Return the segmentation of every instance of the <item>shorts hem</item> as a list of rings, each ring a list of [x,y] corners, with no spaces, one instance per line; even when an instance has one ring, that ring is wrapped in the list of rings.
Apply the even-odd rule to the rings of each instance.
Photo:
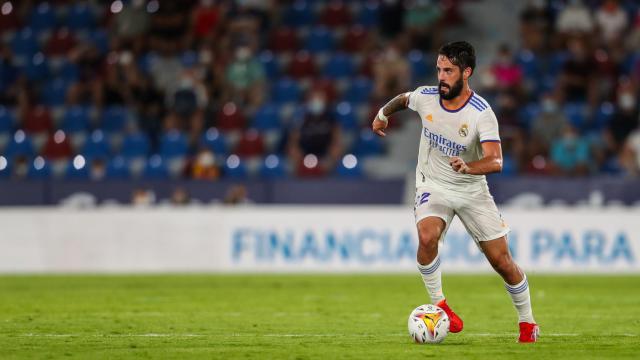
[[[441,219],[445,222],[445,226],[449,225],[449,221],[442,215],[431,213],[426,213],[428,214],[424,214],[417,216],[415,221],[416,225],[422,220],[428,217],[436,217]]]
[[[483,242],[488,241],[495,240],[508,234],[511,230],[512,229],[508,228],[494,235],[492,235],[488,237],[480,239],[477,239],[478,242]]]

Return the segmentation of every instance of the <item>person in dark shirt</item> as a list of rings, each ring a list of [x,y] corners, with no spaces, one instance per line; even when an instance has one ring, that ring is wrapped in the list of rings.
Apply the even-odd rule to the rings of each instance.
[[[304,116],[299,123],[289,135],[289,140],[288,151],[293,164],[303,170],[305,168],[316,168],[323,173],[330,171],[334,166],[340,155],[341,151],[341,140],[340,127],[336,120],[328,110],[328,107],[326,95],[320,91],[314,91],[309,95]],[[306,156],[312,155],[316,158]]]

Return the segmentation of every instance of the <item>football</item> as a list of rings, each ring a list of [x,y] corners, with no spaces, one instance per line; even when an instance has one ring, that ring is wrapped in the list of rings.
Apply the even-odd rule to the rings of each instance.
[[[449,319],[447,315],[440,307],[430,304],[426,304],[418,307],[411,312],[408,321],[408,327],[409,333],[415,342],[420,344],[431,343],[440,343],[445,339],[449,331]]]

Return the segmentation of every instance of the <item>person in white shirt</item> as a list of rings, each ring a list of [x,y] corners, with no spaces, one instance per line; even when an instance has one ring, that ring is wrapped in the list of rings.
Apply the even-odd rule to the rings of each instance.
[[[519,316],[520,342],[536,342],[539,329],[533,318],[527,277],[510,255],[506,236],[510,230],[502,219],[487,185],[485,174],[502,171],[502,152],[496,116],[487,102],[468,86],[475,67],[475,51],[469,43],[463,41],[446,44],[439,49],[437,61],[438,86],[422,86],[413,91],[398,95],[380,109],[372,124],[372,131],[384,137],[389,115],[407,108],[419,113],[422,126],[419,154],[416,170],[416,191],[415,214],[419,240],[417,257],[418,267],[432,302],[443,309],[449,316],[451,333],[462,331],[463,322],[448,306],[442,288],[438,247],[455,215],[459,217],[467,230],[493,267],[504,279],[506,289],[511,296]]]

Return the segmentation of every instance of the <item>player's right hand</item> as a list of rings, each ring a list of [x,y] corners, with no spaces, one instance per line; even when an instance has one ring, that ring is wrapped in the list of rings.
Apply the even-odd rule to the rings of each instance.
[[[389,124],[383,121],[381,121],[376,115],[376,117],[372,123],[372,128],[373,132],[382,137],[386,136],[384,130],[387,126]]]

